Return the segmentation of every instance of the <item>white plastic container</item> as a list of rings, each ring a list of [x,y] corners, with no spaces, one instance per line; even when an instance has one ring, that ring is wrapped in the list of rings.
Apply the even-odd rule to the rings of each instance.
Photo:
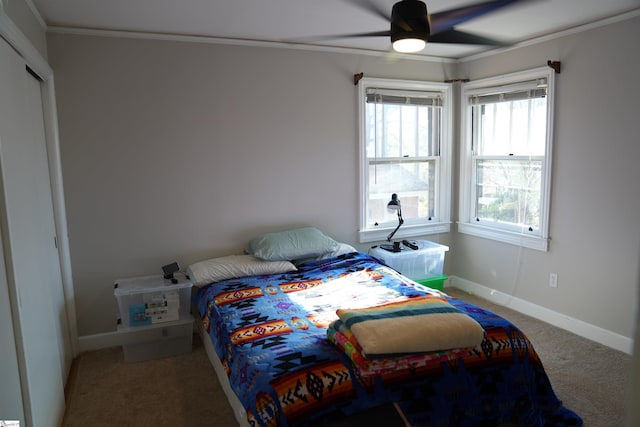
[[[417,240],[416,243],[419,249],[413,250],[401,244],[401,252],[391,252],[379,247],[374,248],[370,250],[370,254],[381,260],[390,267],[407,277],[413,280],[421,280],[441,276],[443,275],[445,252],[449,250],[447,246],[438,244],[427,240]]]
[[[137,327],[185,319],[190,316],[190,303],[192,283],[182,274],[176,274],[177,283],[172,283],[170,279],[164,279],[162,275],[143,276],[116,280],[114,284],[114,295],[117,299],[122,328]]]

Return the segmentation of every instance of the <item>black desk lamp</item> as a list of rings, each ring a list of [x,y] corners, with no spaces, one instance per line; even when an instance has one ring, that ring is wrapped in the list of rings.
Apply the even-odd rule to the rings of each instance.
[[[392,210],[396,210],[398,218],[398,225],[387,237],[387,241],[390,242],[392,238],[397,231],[404,222],[401,211],[401,204],[396,193],[393,193],[390,200],[387,205],[387,209]],[[393,242],[393,244],[385,244],[379,245],[382,249],[393,252],[400,252],[401,250],[400,242]]]

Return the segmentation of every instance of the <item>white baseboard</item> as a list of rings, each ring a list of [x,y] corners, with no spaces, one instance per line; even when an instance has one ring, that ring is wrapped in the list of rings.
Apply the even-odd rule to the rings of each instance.
[[[99,350],[100,349],[114,347],[122,345],[122,337],[116,331],[110,332],[77,337],[78,339],[78,353],[89,351]]]
[[[632,354],[633,346],[633,339],[571,317],[513,296],[456,276],[452,276],[446,285],[457,288],[476,295],[491,302],[514,310],[566,330],[580,336],[628,354]]]
[[[183,327],[193,320],[189,317],[174,321],[152,325],[148,327],[132,328],[117,332],[117,331],[84,336],[79,337],[77,342],[78,352],[92,351],[107,348],[114,347],[136,343],[144,343],[158,339],[154,332],[147,328],[153,328],[157,331],[166,327]]]

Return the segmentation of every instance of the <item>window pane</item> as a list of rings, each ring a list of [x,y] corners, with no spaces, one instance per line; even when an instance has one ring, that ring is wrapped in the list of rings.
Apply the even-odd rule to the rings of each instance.
[[[509,101],[478,105],[473,107],[474,125],[474,147],[477,155],[486,156],[512,155],[521,156],[541,156],[545,155],[546,129],[546,97],[525,100]]]
[[[495,221],[505,226],[524,226],[536,229],[540,226],[540,216],[542,164],[542,159],[534,160],[476,160],[476,213],[478,219]]]
[[[371,225],[397,220],[396,211],[389,211],[386,207],[393,193],[397,194],[401,202],[402,214],[405,220],[416,218],[428,218],[434,216],[436,165],[436,160],[395,163],[383,163],[369,162],[369,188],[367,206],[367,223]]]
[[[441,129],[441,107],[437,107],[414,105],[405,105],[374,103],[367,103],[365,108],[366,120],[366,149],[368,158],[409,157],[417,157],[438,156],[440,142],[439,137]]]
[[[418,151],[416,155],[425,157],[432,156],[440,156],[440,147],[441,119],[442,108],[426,108],[422,107],[417,109],[417,118],[418,122],[417,126],[418,134]]]
[[[401,120],[402,122],[400,130],[402,141],[402,146],[401,155],[404,156],[415,157],[417,150],[417,136],[418,134],[417,117],[418,108],[413,106],[401,106]]]

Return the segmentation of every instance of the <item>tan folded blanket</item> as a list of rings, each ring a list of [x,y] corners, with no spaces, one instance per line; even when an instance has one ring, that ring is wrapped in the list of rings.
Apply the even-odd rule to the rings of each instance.
[[[359,343],[366,358],[410,353],[418,353],[478,346],[484,338],[484,331],[479,323],[453,306],[443,297],[429,295],[383,305],[361,309],[337,309],[337,316],[351,331]]]

